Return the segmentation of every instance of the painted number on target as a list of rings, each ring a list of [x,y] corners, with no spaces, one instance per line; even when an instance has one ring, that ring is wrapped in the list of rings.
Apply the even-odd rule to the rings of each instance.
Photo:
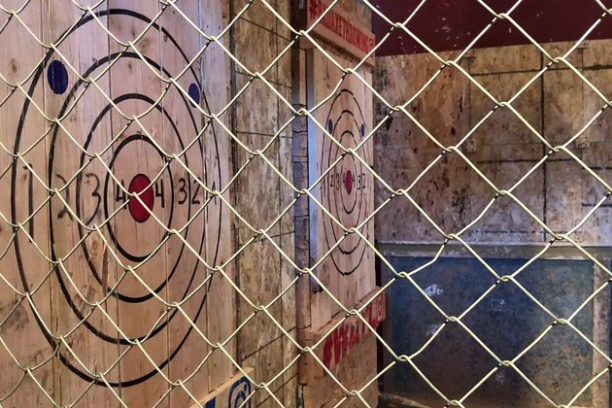
[[[363,173],[356,175],[349,170],[348,171],[338,172],[330,172],[327,176],[328,182],[324,184],[324,193],[331,191],[342,191],[351,194],[353,190],[360,191],[366,189],[366,173]]]

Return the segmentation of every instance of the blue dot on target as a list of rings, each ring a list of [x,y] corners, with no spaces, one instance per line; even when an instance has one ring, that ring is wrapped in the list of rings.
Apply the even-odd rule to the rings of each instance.
[[[330,134],[334,133],[333,132],[333,123],[331,119],[329,121],[328,119],[327,125],[327,129]]]
[[[366,125],[362,124],[360,130],[360,131],[362,138],[365,137],[365,126]]]
[[[198,86],[194,83],[192,83],[189,87],[188,91],[189,97],[194,101],[196,105],[200,105],[200,90]]]
[[[63,94],[67,89],[69,80],[67,71],[64,65],[61,61],[55,60],[49,64],[47,70],[47,77],[49,85],[52,91],[56,94]]]

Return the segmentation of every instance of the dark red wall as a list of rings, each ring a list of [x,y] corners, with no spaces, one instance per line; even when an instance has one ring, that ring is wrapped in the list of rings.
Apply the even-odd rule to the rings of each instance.
[[[490,23],[494,16],[475,0],[428,0],[407,27],[430,47],[436,51],[463,49]],[[511,15],[537,42],[549,42],[578,40],[604,13],[601,7],[593,0],[524,0]],[[476,47],[483,47],[526,44],[529,40],[507,21],[497,21],[493,27],[477,42]],[[396,28],[391,37],[387,39],[377,51],[376,56],[393,55],[420,52],[424,50],[407,34]],[[379,10],[395,22],[403,22],[421,1],[417,0],[373,0]],[[606,16],[588,39],[612,38],[612,16]],[[488,5],[497,12],[507,12],[518,0],[485,0]],[[374,30],[379,42],[389,31],[391,26],[379,17],[374,16]],[[601,0],[608,7],[612,7],[612,0]]]

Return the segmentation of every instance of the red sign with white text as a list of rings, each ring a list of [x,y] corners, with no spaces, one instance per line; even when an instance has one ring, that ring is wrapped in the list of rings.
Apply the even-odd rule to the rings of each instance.
[[[323,15],[322,19],[314,27],[313,31],[317,34],[333,42],[355,56],[361,59],[370,53],[375,48],[375,35],[369,30],[354,24],[338,5],[330,8],[329,3],[325,0],[309,0],[307,8],[307,24],[309,29]],[[372,55],[368,59],[371,64]]]

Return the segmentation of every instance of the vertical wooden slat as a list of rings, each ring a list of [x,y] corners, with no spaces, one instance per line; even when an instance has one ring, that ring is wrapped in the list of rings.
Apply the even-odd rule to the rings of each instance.
[[[62,404],[69,405],[78,400],[80,406],[100,405],[117,407],[118,401],[106,385],[97,376],[108,371],[119,357],[119,349],[115,340],[118,335],[111,322],[93,303],[102,301],[104,311],[116,322],[117,300],[112,297],[104,301],[109,281],[104,275],[116,275],[116,263],[105,263],[104,239],[94,232],[82,244],[78,243],[87,233],[86,228],[78,226],[77,217],[90,228],[102,224],[102,191],[105,172],[100,162],[95,160],[82,169],[89,159],[82,149],[91,154],[103,151],[111,141],[110,128],[110,115],[102,108],[108,104],[104,95],[87,81],[94,80],[105,93],[109,94],[109,75],[103,73],[108,64],[103,62],[108,55],[108,39],[103,27],[106,23],[106,5],[94,10],[100,14],[98,23],[90,14],[85,15],[69,0],[43,2],[44,43],[57,45],[57,52],[49,51],[46,60],[45,112],[54,120],[59,119],[61,124],[54,124],[49,135],[49,172],[47,180],[53,189],[63,189],[60,194],[68,207],[56,195],[51,203],[51,236],[54,259],[62,262],[54,277],[53,306],[56,318],[54,324],[57,335],[65,336],[71,350],[64,347],[60,349],[63,359],[57,365]],[[105,375],[105,379],[116,386],[119,379],[118,368]],[[93,6],[96,1],[86,1],[82,6]]]
[[[4,221],[0,221],[0,247],[9,249],[0,260],[0,272],[4,279],[0,283],[0,337],[4,344],[0,346],[0,399],[8,398],[0,404],[6,406],[26,406],[51,405],[44,392],[57,400],[52,359],[31,373],[39,384],[17,366],[31,368],[48,360],[54,351],[44,333],[46,328],[53,329],[50,299],[51,284],[47,274],[51,267],[43,255],[49,255],[48,211],[42,209],[25,227],[34,242],[21,230],[15,230]],[[4,173],[0,180],[0,187],[6,196],[0,201],[0,213],[13,223],[23,223],[48,197],[48,193],[25,165],[29,164],[42,180],[46,179],[47,157],[45,132],[49,126],[34,104],[43,110],[43,88],[45,84],[42,70],[37,67],[43,56],[43,49],[32,35],[41,38],[41,9],[33,2],[19,13],[20,22],[14,15],[0,36],[0,72],[4,78],[0,83],[0,100],[5,101],[0,107],[0,140],[6,149],[21,155],[24,161],[12,159],[4,150],[0,151],[0,169]],[[3,6],[9,10],[22,8],[24,1],[3,1]],[[31,303],[18,294],[15,290],[29,293]],[[9,17],[3,12],[0,16],[0,25],[6,23]],[[12,88],[18,83],[22,89]],[[28,27],[32,34],[25,29],[22,23]],[[4,280],[8,281],[15,289],[6,284]],[[35,75],[26,80],[34,70]],[[26,150],[37,144],[27,154]],[[22,376],[27,377],[20,383]]]
[[[236,294],[229,282],[218,272],[214,277],[208,300],[208,331],[211,342],[223,342],[228,339],[236,326]],[[232,216],[229,208],[218,199],[214,199],[209,205],[206,212],[208,233],[206,241],[207,262],[212,265],[219,266],[226,262],[233,253],[234,247],[231,224]],[[223,50],[217,44],[210,44],[204,55],[204,90],[211,112],[218,113],[225,108],[229,100],[229,59]],[[214,121],[212,126],[208,127],[204,141],[205,155],[208,169],[207,178],[207,185],[211,188],[219,190],[227,186],[230,178],[230,136]],[[226,27],[229,10],[229,1],[202,0],[204,31],[209,35],[217,35]],[[210,372],[210,390],[216,388],[233,375],[235,368],[225,354],[218,350],[211,356],[209,368]],[[236,356],[235,341],[231,341],[224,347],[231,355]],[[229,264],[224,270],[230,279],[234,279],[233,264]],[[220,119],[229,127],[228,111]],[[228,48],[228,34],[219,40]],[[226,201],[230,200],[229,188],[224,195]]]
[[[113,249],[125,251],[119,254],[122,262],[134,267],[146,260],[135,272],[150,288],[130,273],[120,284],[118,291],[138,299],[132,302],[122,302],[118,312],[119,325],[128,338],[141,340],[141,347],[133,346],[122,358],[120,368],[122,386],[121,393],[124,403],[129,406],[154,406],[170,387],[161,373],[168,374],[167,362],[169,357],[166,307],[163,302],[151,296],[151,290],[158,290],[157,294],[163,301],[167,299],[167,261],[166,246],[156,249],[163,240],[169,220],[169,214],[165,205],[165,186],[170,185],[170,175],[166,170],[160,178],[156,178],[166,163],[161,142],[163,112],[153,106],[162,93],[162,83],[159,74],[161,36],[157,25],[149,27],[149,21],[156,19],[161,3],[150,1],[137,3],[125,0],[109,0],[109,30],[122,42],[139,40],[126,50],[113,39],[110,44],[111,53],[124,52],[111,70],[111,96],[126,117],[122,117],[116,109],[112,110],[112,135],[123,132],[113,147],[112,171],[126,189],[136,192],[141,191],[146,207],[133,198],[126,197],[115,181],[109,179],[108,196],[110,214],[129,199],[131,208],[126,207],[115,215],[112,225],[116,238]],[[147,66],[135,49],[151,64]],[[158,406],[168,406],[167,397]],[[140,115],[139,121],[129,119]]]
[[[202,93],[200,58],[190,65],[200,49],[200,34],[187,20],[199,25],[200,12],[198,2],[178,1],[177,8],[167,7],[159,21],[163,31],[163,40],[161,44],[161,59],[165,77],[175,79],[178,85],[170,85],[161,105],[171,114],[162,122],[162,142],[168,153],[177,156],[170,164],[174,181],[175,199],[171,204],[173,211],[173,223],[179,229],[188,226],[180,233],[192,248],[187,247],[176,234],[166,245],[169,271],[168,289],[169,301],[179,303],[182,309],[202,332],[206,333],[207,317],[208,285],[203,285],[208,271],[198,257],[205,258],[207,228],[202,207],[205,203],[206,195],[201,183],[206,183],[206,168],[204,153],[204,136],[200,135],[203,120],[197,106],[206,106]],[[172,381],[190,379],[186,386],[194,396],[199,397],[208,393],[208,361],[202,364],[208,353],[208,345],[180,312],[169,324],[169,351],[172,358],[169,367],[169,374]],[[171,393],[170,406],[185,407],[195,402],[180,387]],[[190,68],[183,75],[179,76],[186,68]],[[172,271],[176,263],[177,269]]]

